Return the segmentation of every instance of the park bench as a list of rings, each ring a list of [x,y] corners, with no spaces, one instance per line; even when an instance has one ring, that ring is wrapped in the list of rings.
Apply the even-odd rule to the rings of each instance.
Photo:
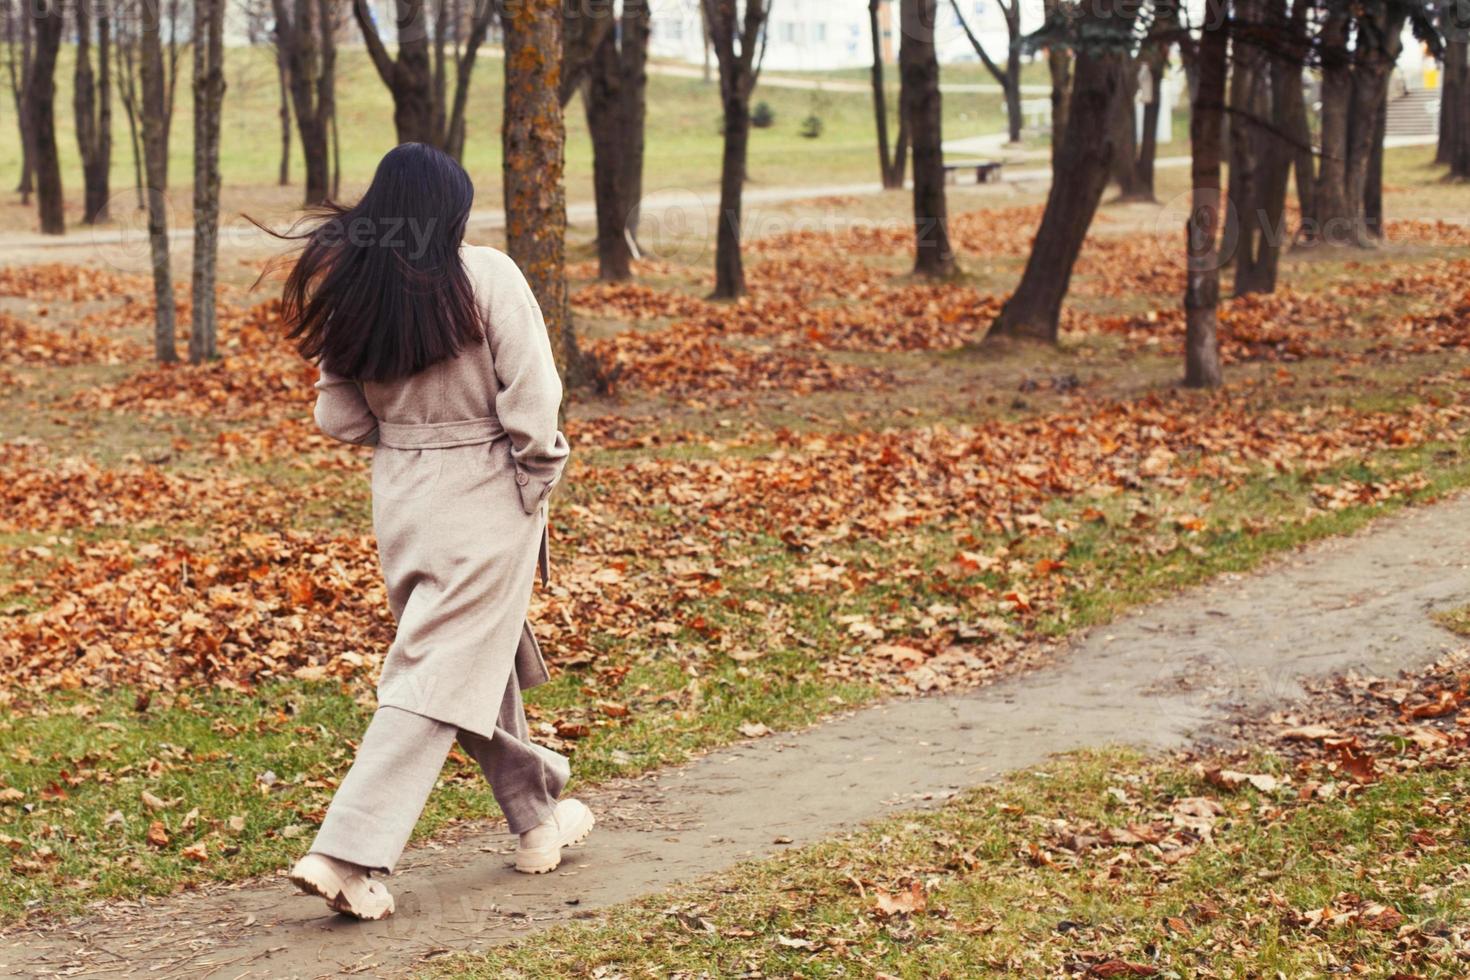
[[[956,182],[956,176],[960,171],[973,169],[976,174],[976,182],[982,184],[999,180],[1003,164],[999,161],[979,160],[945,162],[944,169],[947,182]]]

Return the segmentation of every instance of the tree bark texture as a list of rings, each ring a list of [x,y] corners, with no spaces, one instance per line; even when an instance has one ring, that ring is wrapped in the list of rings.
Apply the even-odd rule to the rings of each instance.
[[[1158,130],[1161,116],[1167,117],[1172,126],[1172,106],[1163,105],[1164,77],[1170,64],[1170,53],[1179,32],[1178,0],[1160,0],[1156,4],[1155,19],[1138,59],[1141,66],[1147,67],[1150,77],[1149,98],[1144,108],[1141,128],[1142,134],[1134,161],[1133,184],[1135,199],[1147,201],[1156,201],[1155,169],[1158,143]]]
[[[1320,30],[1320,46],[1322,62],[1320,160],[1313,196],[1313,212],[1304,218],[1304,241],[1314,244],[1342,236],[1350,229],[1353,213],[1347,194],[1347,176],[1350,118],[1353,91],[1352,70],[1352,54],[1349,48],[1350,15],[1346,8],[1330,7]]]
[[[440,148],[459,159],[463,152],[466,106],[474,66],[497,6],[492,0],[474,0],[468,35],[462,47],[456,44],[454,97],[451,103],[448,97],[449,60],[445,51],[451,29],[458,33],[458,13],[451,15],[443,0],[434,0],[432,18],[427,0],[392,0],[398,39],[396,52],[390,52],[380,35],[368,0],[352,0],[352,10],[371,61],[393,100],[396,142],[420,142]]]
[[[1470,46],[1464,38],[1453,35],[1446,40],[1445,51],[1442,61],[1440,131],[1435,162],[1442,164],[1451,163],[1459,127],[1463,125],[1461,107],[1470,94],[1466,87],[1467,68],[1470,64]],[[1452,15],[1447,12],[1442,17],[1448,18]]]
[[[193,59],[194,133],[194,229],[191,302],[192,312],[189,357],[192,363],[201,363],[217,356],[217,326],[216,285],[220,196],[220,118],[226,86],[223,68],[223,25],[225,17],[225,0],[195,0]]]
[[[915,228],[915,275],[946,278],[954,273],[956,266],[948,231],[947,202],[942,144],[942,100],[939,82],[939,69],[934,39],[937,13],[937,0],[903,0],[901,11],[902,34],[900,56],[902,112],[910,123],[913,158],[913,201]]]
[[[73,92],[74,121],[84,180],[83,223],[95,224],[108,220],[112,137],[111,112],[111,19],[108,3],[96,6],[96,68],[94,73],[92,58],[92,5],[84,0],[74,7],[77,39]]]
[[[575,338],[568,305],[565,260],[566,205],[564,183],[565,129],[559,93],[563,23],[558,0],[526,0],[506,6],[501,15],[505,41],[505,90],[503,124],[504,190],[508,252],[525,274],[540,305],[562,377],[571,386],[584,380],[587,367]]]
[[[146,181],[147,221],[155,299],[155,355],[160,363],[172,363],[178,360],[175,339],[175,313],[169,254],[167,186],[168,182],[168,137],[166,123],[167,84],[162,43],[159,4],[145,1],[140,4],[141,14],[139,46],[141,93],[140,113],[142,122]]]
[[[1002,309],[987,338],[1014,337],[1054,343],[1058,340],[1061,306],[1068,292],[1072,271],[1105,190],[1116,147],[1113,105],[1125,90],[1123,76],[1130,64],[1124,43],[1132,26],[1134,7],[1100,0],[1079,14],[1079,36],[1095,39],[1076,48],[1064,133],[1059,146],[1054,149],[1055,173],[1043,217],[1019,286]]]
[[[1275,289],[1291,160],[1280,134],[1281,111],[1280,74],[1274,71],[1273,51],[1279,43],[1286,22],[1284,0],[1237,0],[1231,35],[1233,68],[1229,93],[1230,158],[1226,240],[1234,246],[1222,256],[1221,263],[1235,260],[1235,294],[1268,293]]]
[[[32,133],[33,161],[40,229],[43,234],[61,235],[65,229],[63,188],[55,125],[55,70],[64,27],[64,9],[61,0],[33,0],[27,14],[34,18],[35,51],[29,80],[26,86],[26,119]]]
[[[28,99],[26,93],[34,63],[34,23],[28,3],[24,0],[3,0],[6,40],[7,72],[15,108],[19,143],[21,151],[21,169],[16,188],[21,197],[22,205],[28,206],[34,186],[34,133],[27,119]]]
[[[1198,52],[1198,83],[1191,121],[1192,180],[1192,204],[1187,226],[1187,282],[1184,304],[1186,315],[1185,386],[1200,388],[1218,387],[1223,380],[1218,340],[1218,309],[1220,293],[1220,265],[1219,242],[1223,208],[1221,180],[1230,24],[1226,19],[1225,0],[1208,0],[1205,25]]]
[[[1466,43],[1461,42],[1448,48],[1446,59],[1446,89],[1444,97],[1448,115],[1449,142],[1446,148],[1450,179],[1462,181],[1470,180],[1470,59]]]
[[[305,170],[304,204],[309,207],[325,201],[331,193],[329,136],[334,87],[334,46],[331,42],[332,0],[271,0],[277,24],[278,38],[285,56],[292,103],[302,150]]]
[[[882,186],[886,189],[901,189],[904,185],[907,166],[907,120],[903,113],[899,114],[897,145],[891,143],[880,13],[884,8],[884,0],[869,0],[869,20],[873,59],[870,73],[877,135]]]
[[[434,95],[430,61],[428,18],[423,0],[393,0],[397,32],[397,48],[396,57],[388,51],[378,32],[368,0],[352,0],[352,8],[372,63],[391,96],[394,104],[394,121],[397,143],[416,142],[437,145],[439,141],[433,131]]]
[[[719,67],[721,101],[723,110],[724,143],[721,179],[721,193],[716,232],[716,285],[712,298],[733,299],[745,294],[746,286],[741,248],[744,184],[746,180],[750,123],[750,99],[758,78],[770,0],[745,0],[743,18],[738,15],[736,0],[702,0],[712,45]]]
[[[290,184],[290,160],[292,140],[292,119],[290,105],[290,86],[285,55],[278,40],[275,40],[275,55],[279,93],[278,117],[280,125],[280,141],[281,149],[278,178],[278,185],[284,187]]]
[[[1051,43],[1046,50],[1046,55],[1051,87],[1050,95],[1052,111],[1051,153],[1053,173],[1059,173],[1058,166],[1063,137],[1068,127],[1073,81],[1073,53],[1070,48]],[[1059,16],[1063,6],[1062,0],[1044,0],[1044,10],[1049,21]]]
[[[1401,52],[1406,13],[1402,8],[1373,9],[1359,15],[1353,75],[1345,194],[1351,219],[1352,243],[1362,246],[1372,245],[1373,240],[1368,213],[1368,200],[1376,194],[1381,209],[1381,172],[1377,188],[1370,187],[1374,157],[1381,152],[1389,85],[1394,67]]]
[[[646,106],[646,65],[650,23],[646,0],[624,0],[620,30],[606,32],[592,62],[586,90],[586,113],[593,144],[599,275],[605,282],[631,279],[639,201],[641,197]]]

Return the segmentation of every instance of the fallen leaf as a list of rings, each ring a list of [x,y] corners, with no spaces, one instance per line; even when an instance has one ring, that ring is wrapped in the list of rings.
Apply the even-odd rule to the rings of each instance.
[[[906,889],[893,894],[881,889],[875,889],[874,895],[876,912],[881,916],[886,917],[915,914],[925,911],[927,904],[925,893],[921,882],[915,880],[910,882]]]

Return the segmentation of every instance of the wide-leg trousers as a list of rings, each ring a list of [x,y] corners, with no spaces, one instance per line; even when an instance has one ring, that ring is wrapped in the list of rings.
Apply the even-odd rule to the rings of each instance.
[[[391,872],[403,850],[435,784],[452,744],[456,741],[479,764],[513,833],[525,833],[549,819],[570,775],[568,759],[530,741],[519,685],[512,675],[491,739],[399,708],[379,706],[360,744],[356,758],[332,801],[310,851],[383,872]]]

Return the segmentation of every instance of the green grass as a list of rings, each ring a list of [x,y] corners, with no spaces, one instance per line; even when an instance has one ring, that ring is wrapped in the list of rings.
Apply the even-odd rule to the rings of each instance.
[[[1434,620],[1442,626],[1461,637],[1470,637],[1470,605],[1466,605],[1447,610],[1441,611],[1434,614]]]
[[[281,868],[306,845],[369,717],[364,688],[290,681],[246,693],[215,690],[155,698],[146,711],[135,711],[135,691],[71,692],[36,697],[18,693],[0,713],[0,784],[22,795],[0,809],[0,827],[17,863],[1,874],[0,919],[74,911],[89,899],[171,891],[192,882],[236,879]],[[798,562],[777,540],[749,544],[750,566],[726,576],[723,593],[689,604],[684,621],[704,620],[706,632],[686,628],[669,638],[600,639],[593,669],[569,669],[528,697],[532,723],[565,719],[589,724],[590,736],[571,744],[576,779],[591,782],[652,769],[738,739],[741,724],[758,721],[778,730],[803,727],[839,706],[859,705],[883,693],[875,684],[831,679],[825,666],[853,648],[843,616],[878,618],[949,601],[975,583],[997,590],[1008,584],[1000,572],[957,581],[938,575],[878,577],[879,583],[846,595],[771,591],[762,583],[787,579]],[[1243,570],[1301,543],[1354,530],[1376,514],[1470,483],[1469,444],[1390,452],[1306,479],[1295,473],[1260,472],[1231,487],[1195,487],[1109,504],[1103,521],[1081,519],[1087,502],[1060,503],[1047,515],[1076,525],[1067,559],[1070,584],[1054,611],[1027,625],[1045,636],[1106,621],[1124,609],[1226,570]],[[1310,508],[1314,483],[1415,471],[1430,478],[1425,489],[1377,505],[1322,512]],[[422,839],[450,821],[497,813],[491,796],[472,766],[452,762],[416,831]],[[934,568],[953,554],[954,530],[934,527],[915,534],[901,555],[863,542],[835,550],[851,566]],[[1160,515],[1188,510],[1206,520],[1206,530],[1141,545],[1124,512],[1141,507]],[[734,649],[770,651],[753,661],[736,661],[708,642],[706,633],[726,636]],[[1016,558],[1053,557],[1057,539],[1039,539],[1035,555],[1026,541],[1012,542]],[[165,847],[146,843],[153,819],[163,820],[171,839]],[[975,527],[978,550],[997,547],[1007,539]],[[143,790],[176,804],[153,814],[142,801]],[[629,706],[627,717],[611,717],[595,706],[601,700]],[[280,788],[264,793],[257,777],[273,770]],[[183,849],[202,841],[208,860],[192,861]],[[187,831],[180,822],[196,807],[199,816]],[[761,612],[743,607],[752,598],[766,605]],[[243,831],[229,829],[233,816],[243,817]],[[769,632],[773,616],[786,631]]]
[[[1302,804],[1292,783],[1270,793],[1223,794],[1187,767],[1122,751],[1100,751],[1067,756],[1050,765],[965,794],[936,812],[894,817],[847,836],[725,872],[652,899],[614,908],[587,923],[562,926],[482,954],[461,956],[438,965],[427,975],[453,978],[734,976],[756,967],[766,976],[849,977],[1077,976],[1111,959],[1152,968],[1162,977],[1305,977],[1335,973],[1449,978],[1464,975],[1470,895],[1462,880],[1470,849],[1470,824],[1460,803],[1470,786],[1470,769],[1428,770],[1390,778],[1353,796]],[[1155,848],[1108,843],[1105,830],[1171,820],[1182,799],[1212,797],[1223,809],[1213,821],[1213,840],[1168,863]],[[1310,914],[1326,907],[1347,910],[1346,894],[1393,910],[1400,919],[1312,926]],[[919,911],[882,914],[879,895],[904,896],[915,886],[925,898]],[[1281,763],[1266,757],[1254,771],[1281,772]],[[1068,847],[1080,838],[1097,844]]]
[[[876,180],[875,129],[870,96],[864,92],[820,92],[771,87],[757,90],[753,101],[768,103],[775,112],[775,125],[753,131],[750,149],[750,187]],[[275,192],[280,156],[278,93],[273,56],[264,48],[231,48],[226,55],[227,88],[222,116],[221,153],[226,212],[250,207],[268,212],[296,205],[300,194],[301,156],[293,128],[292,190]],[[699,79],[649,75],[645,192],[718,186],[722,148],[718,86]],[[363,51],[344,48],[338,58],[338,107],[344,196],[351,196],[369,181],[380,157],[395,144],[391,99]],[[500,207],[500,122],[503,103],[503,63],[497,54],[482,53],[474,72],[468,106],[464,164],[477,184],[479,208]],[[188,187],[192,178],[192,96],[187,76],[180,78],[170,148],[170,171],[176,223],[189,221]],[[80,207],[81,176],[72,111],[73,47],[66,45],[57,68],[57,133],[68,202]],[[949,139],[1004,131],[1004,109],[997,95],[968,94],[945,101],[945,134]],[[591,199],[592,150],[579,96],[566,107],[568,187],[572,199]],[[125,115],[120,105],[115,106],[111,186],[127,208],[132,201],[133,165]],[[18,140],[0,140],[0,175],[18,174],[20,155]],[[803,138],[801,122],[814,112],[824,120],[824,133],[818,140]],[[8,219],[13,226],[25,227],[19,212]],[[190,69],[187,50],[179,61],[185,73]]]

